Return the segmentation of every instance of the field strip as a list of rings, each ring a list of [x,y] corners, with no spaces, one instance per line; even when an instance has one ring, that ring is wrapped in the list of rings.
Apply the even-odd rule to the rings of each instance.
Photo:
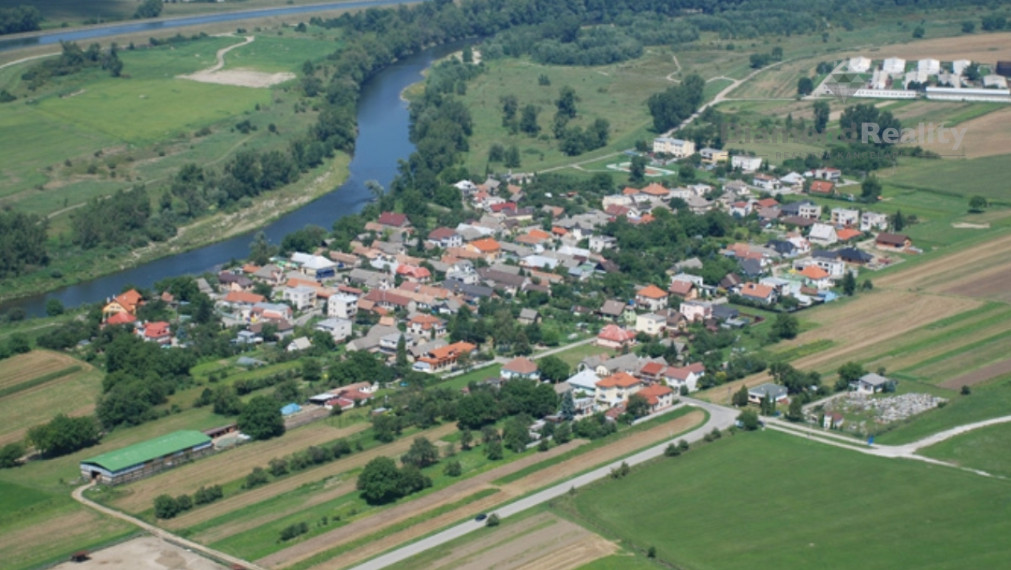
[[[0,399],[32,388],[39,387],[47,383],[73,374],[82,370],[81,365],[75,365],[49,373],[21,383],[0,389]]]
[[[1011,233],[961,251],[956,254],[945,255],[932,260],[875,280],[875,287],[892,288],[911,288],[924,289],[928,280],[931,286],[937,286],[946,282],[943,276],[948,276],[948,280],[953,281],[963,276],[967,267],[980,263],[990,263],[997,266],[996,262],[1007,263],[1011,250]]]
[[[992,379],[1011,372],[1011,359],[1006,359],[966,373],[939,384],[942,388],[959,389],[963,386],[970,386],[986,382]]]
[[[304,471],[218,501],[208,506],[190,511],[184,515],[164,522],[164,526],[168,528],[179,529],[193,526],[225,514],[295,489],[305,484],[323,480],[363,466],[374,458],[382,455],[391,456],[398,456],[407,450],[413,442],[414,437],[400,439],[394,442],[350,455],[345,458]],[[435,428],[416,434],[434,440],[438,439],[456,430],[456,426],[452,424],[444,424]],[[261,457],[261,462],[264,466],[270,459],[266,457]]]
[[[339,565],[346,567],[376,556],[400,544],[404,544],[461,520],[492,509],[504,503],[611,461],[670,438],[675,434],[684,432],[704,421],[705,415],[702,411],[693,411],[687,415],[616,441],[608,445],[591,450],[563,462],[535,472],[517,481],[500,486],[502,492],[461,508],[437,516],[399,532],[377,537],[361,547],[339,554]],[[332,543],[329,548],[321,549],[293,560],[285,560],[279,557],[284,551],[275,554],[278,558],[267,557],[259,561],[263,566],[276,567],[286,566],[332,548]],[[505,471],[493,470],[488,481],[493,481],[505,475]],[[333,568],[333,558],[315,567],[321,568]],[[533,458],[544,458],[544,452]]]
[[[27,353],[16,355],[5,360],[0,373],[0,390],[4,390],[33,380],[41,376],[77,366],[84,372],[92,370],[91,366],[84,362],[64,354],[47,350],[37,349]]]
[[[306,449],[312,445],[319,445],[356,434],[367,428],[368,424],[359,424],[339,429],[319,422],[288,431],[284,436],[263,442],[251,442],[176,468],[125,486],[126,494],[109,502],[124,511],[139,513],[151,508],[155,497],[164,493],[174,496],[184,493],[191,493],[202,487],[240,479],[257,466],[265,467],[270,459]],[[210,505],[190,512],[179,518],[184,518],[214,506]],[[303,473],[315,471],[320,468],[312,468]],[[214,504],[230,500],[227,498]]]

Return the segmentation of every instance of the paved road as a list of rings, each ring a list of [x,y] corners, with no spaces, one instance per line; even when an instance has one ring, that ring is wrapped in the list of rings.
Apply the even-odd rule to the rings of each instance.
[[[73,498],[86,506],[105,514],[127,522],[141,528],[156,537],[166,541],[203,554],[215,560],[251,570],[265,570],[252,563],[191,541],[119,511],[94,502],[84,496],[84,491],[94,486],[95,481],[75,489],[72,494]]]
[[[415,555],[453,540],[483,527],[484,523],[471,520],[456,525],[436,534],[390,552],[354,567],[357,570],[374,570],[389,567]],[[506,518],[568,493],[573,488],[578,488],[610,476],[611,470],[620,465],[621,461],[617,461],[553,486],[494,510],[500,518]],[[692,431],[679,437],[689,442],[695,442],[701,439],[715,428],[725,429],[733,425],[739,412],[733,409],[689,398],[682,398],[683,402],[707,411],[710,416],[706,423]],[[666,441],[622,460],[631,466],[662,456],[669,442]]]

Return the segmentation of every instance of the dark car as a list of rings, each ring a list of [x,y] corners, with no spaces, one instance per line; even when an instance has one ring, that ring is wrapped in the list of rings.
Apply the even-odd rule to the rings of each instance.
[[[485,513],[481,513],[475,517],[475,521],[482,521],[486,519],[488,515]]]

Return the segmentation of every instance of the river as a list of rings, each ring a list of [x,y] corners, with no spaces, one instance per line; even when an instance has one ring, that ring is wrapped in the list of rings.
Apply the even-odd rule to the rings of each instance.
[[[348,179],[333,191],[285,215],[263,228],[200,248],[155,260],[136,267],[43,294],[12,300],[3,304],[3,310],[20,307],[30,316],[45,315],[45,304],[50,299],[58,299],[68,308],[99,301],[120,292],[127,285],[150,287],[156,282],[167,277],[203,273],[231,260],[247,257],[253,235],[262,229],[272,243],[278,244],[285,235],[312,223],[329,229],[335,220],[345,215],[358,212],[372,199],[372,194],[365,186],[366,181],[375,180],[387,188],[396,173],[398,160],[407,158],[415,148],[408,138],[409,116],[406,102],[401,99],[401,92],[408,86],[422,79],[422,73],[433,61],[459,49],[458,43],[431,48],[384,69],[363,85],[357,116],[359,130]]]
[[[20,37],[0,40],[0,52],[39,45],[57,44],[62,41],[74,42],[148,31],[154,32],[189,26],[289,15],[308,14],[325,11],[346,10],[397,5],[414,2],[418,0],[357,0],[353,1],[299,6],[290,6],[165,19],[126,23],[105,24],[82,28],[48,31]]]

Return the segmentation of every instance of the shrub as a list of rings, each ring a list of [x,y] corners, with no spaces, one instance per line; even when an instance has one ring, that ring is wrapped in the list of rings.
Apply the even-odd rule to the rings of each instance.
[[[491,514],[486,520],[486,527],[494,527],[499,526],[500,520],[497,514]]]

